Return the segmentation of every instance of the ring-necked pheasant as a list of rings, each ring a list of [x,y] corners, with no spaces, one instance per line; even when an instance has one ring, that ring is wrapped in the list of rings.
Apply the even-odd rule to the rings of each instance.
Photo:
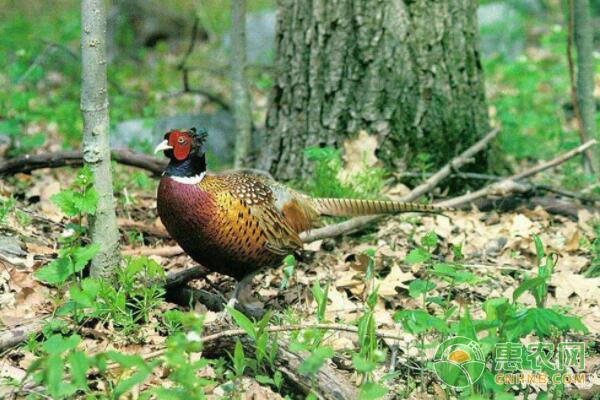
[[[186,130],[172,130],[165,135],[164,141],[156,147],[155,152],[163,151],[170,161],[160,181],[157,197],[158,214],[166,229],[191,258],[210,270],[231,276],[238,281],[232,299],[237,298],[256,272],[265,267],[278,266],[285,256],[301,249],[303,245],[298,234],[319,225],[319,216],[352,216],[408,212],[431,212],[438,213],[444,209],[428,205],[390,201],[348,199],[312,198],[265,177],[241,172],[219,175],[207,174],[205,154],[206,131],[193,129]]]

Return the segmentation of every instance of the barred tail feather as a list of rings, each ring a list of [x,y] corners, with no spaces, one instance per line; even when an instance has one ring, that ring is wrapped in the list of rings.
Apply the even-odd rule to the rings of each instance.
[[[316,198],[312,200],[315,209],[320,215],[335,216],[344,216],[349,217],[366,215],[387,214],[391,214],[407,212],[440,213],[447,211],[451,211],[451,209],[447,208],[424,204],[406,202],[373,200],[337,198]]]

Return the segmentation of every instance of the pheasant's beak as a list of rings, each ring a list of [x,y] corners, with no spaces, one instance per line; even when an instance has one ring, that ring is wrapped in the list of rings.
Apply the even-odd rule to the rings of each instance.
[[[158,152],[172,149],[173,147],[169,145],[167,140],[165,140],[159,144],[154,150],[154,154],[158,153]]]

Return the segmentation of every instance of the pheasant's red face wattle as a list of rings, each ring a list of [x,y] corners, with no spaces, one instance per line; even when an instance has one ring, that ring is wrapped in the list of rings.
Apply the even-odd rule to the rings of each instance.
[[[177,160],[182,161],[188,158],[189,155],[192,148],[192,138],[185,132],[177,131],[173,131],[168,134],[168,144],[172,147],[174,156]]]

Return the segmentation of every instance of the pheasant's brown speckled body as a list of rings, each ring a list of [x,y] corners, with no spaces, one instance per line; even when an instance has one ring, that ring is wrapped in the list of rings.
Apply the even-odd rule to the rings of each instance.
[[[208,269],[228,275],[240,280],[265,267],[277,265],[287,255],[301,248],[300,233],[318,225],[320,215],[339,216],[351,216],[405,212],[441,212],[439,208],[422,204],[352,199],[322,199],[308,197],[270,179],[253,174],[236,173],[221,175],[206,174],[205,148],[206,132],[198,132],[193,128],[186,131],[175,130],[168,132],[156,151],[163,151],[170,161],[160,182],[157,199],[158,213],[168,232],[192,258]]]
[[[211,270],[226,274],[238,279],[262,267],[276,264],[289,254],[303,247],[298,235],[302,231],[306,230],[318,222],[316,212],[302,203],[301,195],[258,176],[241,174],[218,176],[207,175],[197,184],[180,183],[172,177],[165,175],[160,182],[157,199],[158,213],[169,233],[193,259]]]

